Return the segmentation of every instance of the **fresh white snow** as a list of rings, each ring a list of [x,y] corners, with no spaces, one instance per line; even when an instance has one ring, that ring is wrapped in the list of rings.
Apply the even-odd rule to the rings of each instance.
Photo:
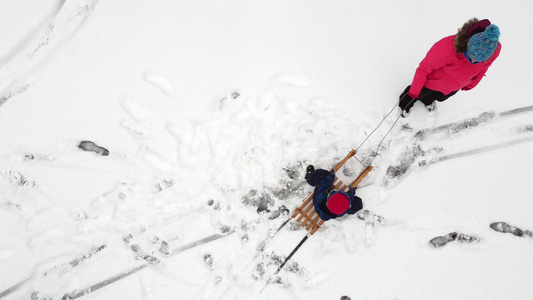
[[[341,299],[342,295],[354,299],[528,299],[533,293],[530,276],[533,265],[533,239],[495,232],[488,225],[501,221],[525,230],[533,230],[530,174],[533,167],[533,141],[420,167],[416,163],[424,160],[532,136],[533,112],[500,118],[454,134],[440,133],[416,141],[416,131],[475,117],[487,111],[499,112],[532,105],[529,89],[533,65],[529,35],[533,5],[527,1],[348,1],[344,0],[192,1],[3,0],[0,20],[0,299],[61,299],[65,294],[83,289],[147,262],[138,256],[145,252],[161,261],[80,299]],[[472,17],[487,18],[500,27],[502,52],[478,87],[437,105],[432,115],[417,103],[408,119],[400,119],[385,139],[371,171],[357,192],[370,212],[378,216],[364,221],[353,215],[329,221],[305,243],[270,285],[260,292],[277,266],[273,260],[286,257],[305,235],[305,230],[289,224],[260,252],[256,247],[289,216],[273,214],[283,205],[292,212],[313,189],[302,180],[307,164],[329,169],[362,142],[394,107],[400,93],[410,82],[418,64],[433,43],[450,34]],[[357,158],[365,162],[400,114],[397,107],[358,151]],[[415,143],[425,152],[400,179],[387,178],[387,167],[398,165]],[[167,257],[159,252],[163,240],[173,249],[228,229],[230,235]],[[431,239],[454,231],[479,237],[481,241],[469,243],[451,242],[438,249],[428,245]],[[348,183],[365,167],[352,158],[339,176]],[[80,141],[90,141],[111,151],[107,157],[78,149]],[[95,253],[70,270],[69,263],[88,253]],[[258,206],[269,209],[258,214]],[[412,130],[401,129],[408,123]]]

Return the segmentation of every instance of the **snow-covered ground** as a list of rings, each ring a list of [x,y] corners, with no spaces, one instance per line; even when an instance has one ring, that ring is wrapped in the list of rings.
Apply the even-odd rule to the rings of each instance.
[[[265,1],[3,0],[0,20],[0,299],[61,299],[66,293],[85,299],[340,299],[344,296],[354,299],[529,299],[533,293],[529,275],[533,269],[533,238],[494,231],[489,225],[502,221],[525,230],[533,229],[530,175],[533,164],[533,111],[507,116],[501,112],[532,105],[529,89],[533,64],[528,30],[532,25],[533,3],[526,1],[354,1],[284,0]],[[400,119],[385,139],[373,163],[374,169],[357,190],[370,214],[363,220],[355,215],[329,221],[303,245],[290,262],[261,293],[272,273],[305,235],[305,230],[291,223],[259,252],[258,246],[312,190],[302,178],[307,164],[329,169],[365,139],[395,105],[400,92],[409,84],[418,64],[433,43],[455,31],[471,17],[488,18],[501,29],[502,52],[477,89],[459,93],[430,114],[417,104],[408,119]],[[357,158],[365,164],[400,113],[397,107],[358,150]],[[495,113],[491,120],[453,134],[453,129],[418,137],[417,131],[476,117],[488,111]],[[453,231],[479,239],[469,243],[457,240],[435,249],[428,241]],[[506,146],[423,166],[422,161],[509,142]],[[135,273],[84,296],[77,292],[134,268]],[[350,182],[365,166],[352,158],[339,176]],[[110,151],[107,156],[78,148],[82,141],[90,141]],[[189,249],[182,248],[207,236],[218,239]],[[389,175],[403,163],[403,168],[394,179]],[[164,256],[167,248],[181,251]]]

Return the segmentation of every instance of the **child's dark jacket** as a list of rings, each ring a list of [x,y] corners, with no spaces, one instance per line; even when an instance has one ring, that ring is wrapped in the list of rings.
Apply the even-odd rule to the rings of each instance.
[[[306,174],[305,178],[310,185],[315,186],[315,191],[313,197],[313,201],[315,209],[320,218],[325,221],[339,217],[340,217],[346,214],[354,214],[363,208],[362,199],[355,195],[355,188],[350,188],[348,192],[344,193],[348,198],[350,203],[350,208],[342,214],[338,215],[331,213],[327,207],[327,201],[329,193],[332,191],[335,174],[333,170],[329,171],[329,172],[323,169],[318,169]]]

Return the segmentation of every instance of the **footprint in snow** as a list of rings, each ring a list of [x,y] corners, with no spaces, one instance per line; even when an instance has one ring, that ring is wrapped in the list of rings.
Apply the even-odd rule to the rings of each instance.
[[[504,222],[495,222],[490,224],[490,228],[498,232],[505,233],[510,233],[516,236],[521,237],[525,235],[532,237],[533,237],[533,232],[528,230],[523,231],[519,228],[510,225]]]
[[[147,102],[142,100],[136,99],[132,96],[128,94],[125,95],[120,98],[120,104],[128,115],[134,120],[141,123],[146,121],[152,117],[153,113],[151,105]]]
[[[366,246],[371,246],[374,242],[375,227],[380,226],[384,226],[393,225],[401,223],[397,221],[393,221],[389,220],[382,216],[375,214],[368,210],[362,210],[356,213],[357,218],[365,222],[364,233],[365,234],[364,238],[364,242]]]
[[[23,174],[19,172],[10,170],[11,171],[5,172],[3,174],[4,178],[14,185],[21,187],[36,187],[37,185],[36,181],[30,179],[26,176]]]
[[[166,77],[160,74],[155,73],[155,72],[148,71],[146,72],[145,72],[143,77],[146,82],[152,85],[157,88],[167,96],[171,96],[174,92],[174,88],[172,82]]]
[[[94,152],[100,155],[104,156],[108,156],[110,152],[106,148],[99,146],[93,142],[89,141],[83,141],[77,146],[81,149],[85,151]]]
[[[222,294],[228,289],[231,284],[231,280],[227,279],[227,271],[228,267],[225,261],[219,258],[215,259],[213,255],[209,253],[204,253],[203,260],[210,272],[210,278],[204,287],[203,292],[203,299],[217,299],[222,298]]]
[[[222,109],[227,105],[232,102],[240,96],[239,92],[234,91],[227,95],[219,99],[218,104],[218,108],[221,109]]]
[[[452,232],[443,236],[439,236],[434,238],[429,241],[429,244],[434,247],[441,247],[452,241],[458,241],[462,243],[467,243],[478,242],[482,239],[480,237],[473,235],[469,235],[461,233],[453,232]]]

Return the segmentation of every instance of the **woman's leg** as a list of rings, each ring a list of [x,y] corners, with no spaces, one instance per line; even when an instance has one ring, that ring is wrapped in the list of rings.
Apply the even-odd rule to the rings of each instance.
[[[423,87],[421,91],[420,95],[417,99],[427,106],[432,105],[434,101],[436,101],[441,102],[446,100],[457,93],[457,91],[455,91],[447,95],[445,95],[441,92],[429,89],[425,87]]]

